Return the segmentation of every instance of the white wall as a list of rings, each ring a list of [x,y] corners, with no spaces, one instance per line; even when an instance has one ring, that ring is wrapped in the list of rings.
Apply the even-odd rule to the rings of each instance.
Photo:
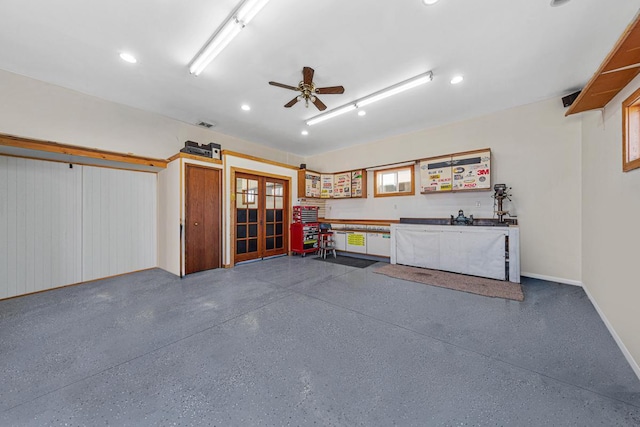
[[[581,281],[581,244],[580,199],[581,195],[580,136],[580,117],[566,117],[560,98],[511,109],[475,119],[395,137],[360,146],[306,158],[307,168],[324,172],[335,172],[362,167],[368,167],[477,149],[490,148],[492,152],[492,183],[505,183],[512,188],[513,202],[506,202],[505,207],[518,217],[521,231],[521,252],[522,274],[577,284]],[[475,217],[493,217],[493,192],[418,195],[411,197],[373,198],[373,172],[368,175],[368,199],[334,200],[327,202],[327,217],[335,218],[398,219],[402,217],[448,217],[461,209]]]
[[[640,87],[639,76],[606,106],[604,113],[598,112],[584,113],[582,130],[583,140],[583,173],[582,177],[583,195],[582,218],[583,250],[583,280],[584,286],[635,370],[640,377],[640,277],[638,263],[639,259],[640,227],[637,222],[640,217],[640,169],[622,173],[622,113],[621,102]]]
[[[0,299],[80,282],[82,278],[81,237],[82,167],[71,168],[66,164],[0,156]]]
[[[163,159],[171,157],[184,147],[184,142],[190,140],[200,143],[217,142],[225,149],[247,153],[275,161],[296,165],[302,162],[301,157],[229,136],[204,128],[167,118],[163,116],[114,103],[22,76],[0,70],[0,91],[2,98],[0,105],[0,133],[106,150]]]
[[[180,236],[181,216],[180,203],[181,181],[181,160],[177,159],[169,163],[166,169],[158,172],[158,266],[163,269],[177,275],[181,275],[180,266],[181,251],[180,247],[181,241]]]

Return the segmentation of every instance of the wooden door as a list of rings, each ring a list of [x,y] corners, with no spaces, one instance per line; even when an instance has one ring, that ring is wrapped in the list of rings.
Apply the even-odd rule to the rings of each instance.
[[[287,253],[288,231],[288,181],[271,177],[239,173],[235,173],[235,201],[233,214],[235,231],[234,246],[234,263],[279,255]]]
[[[186,164],[185,203],[186,207],[185,218],[185,274],[221,267],[221,171],[218,169]]]

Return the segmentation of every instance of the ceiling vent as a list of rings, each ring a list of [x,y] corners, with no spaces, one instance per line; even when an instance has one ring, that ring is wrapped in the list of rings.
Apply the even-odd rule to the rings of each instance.
[[[208,129],[214,127],[215,127],[215,123],[202,121],[198,121],[197,124],[197,125]]]

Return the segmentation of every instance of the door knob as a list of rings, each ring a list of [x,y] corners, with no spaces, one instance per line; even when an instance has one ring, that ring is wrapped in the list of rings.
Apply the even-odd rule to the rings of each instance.
[[[195,222],[194,225],[197,226],[198,226],[198,222]]]

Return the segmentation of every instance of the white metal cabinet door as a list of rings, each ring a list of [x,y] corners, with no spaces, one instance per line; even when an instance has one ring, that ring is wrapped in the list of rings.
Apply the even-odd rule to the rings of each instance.
[[[386,257],[390,257],[390,234],[386,233],[367,233],[367,254]]]
[[[342,231],[334,231],[334,235],[335,249],[341,251],[346,251],[346,232]]]

